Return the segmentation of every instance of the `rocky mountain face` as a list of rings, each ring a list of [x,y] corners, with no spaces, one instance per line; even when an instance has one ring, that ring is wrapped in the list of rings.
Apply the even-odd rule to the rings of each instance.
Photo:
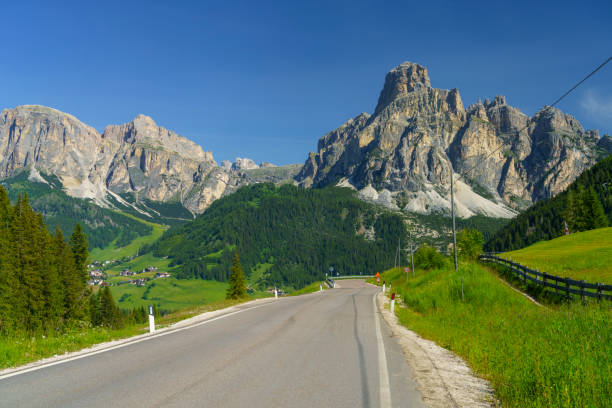
[[[431,87],[427,69],[421,65],[406,62],[388,72],[374,114],[362,113],[321,138],[318,143],[318,151],[310,154],[296,179],[305,187],[338,184],[355,187],[363,198],[392,207],[396,206],[413,212],[426,213],[450,210],[450,173],[455,173],[458,213],[465,218],[478,213],[499,217],[512,217],[516,209],[561,192],[584,170],[590,167],[604,154],[610,151],[608,137],[600,139],[597,131],[585,131],[576,119],[554,108],[544,108],[531,118],[506,103],[505,97],[501,96],[465,108],[457,89],[445,90]]]
[[[141,114],[128,124],[108,126],[102,133],[84,124],[72,116],[50,108],[38,106],[22,106],[14,109],[4,109],[0,115],[0,179],[11,177],[28,167],[34,175],[41,171],[58,177],[67,193],[73,197],[88,198],[103,206],[110,206],[113,201],[124,203],[127,196],[161,202],[179,202],[193,213],[201,213],[215,200],[223,195],[229,187],[233,190],[243,185],[259,181],[258,177],[244,178],[245,172],[260,168],[249,159],[239,159],[228,167],[218,166],[210,152],[206,152],[197,144],[158,125],[150,118]],[[295,168],[287,177],[291,178],[297,172]],[[286,168],[279,166],[279,174]]]

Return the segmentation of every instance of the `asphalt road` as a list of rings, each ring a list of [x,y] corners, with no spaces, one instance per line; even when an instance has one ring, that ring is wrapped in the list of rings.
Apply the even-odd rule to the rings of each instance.
[[[375,309],[373,298],[378,289],[359,281],[339,281],[340,288],[303,296],[284,298],[268,303],[246,307],[237,313],[194,327],[105,352],[6,378],[0,380],[0,407],[13,407],[268,407],[418,407],[423,405],[399,346],[390,336],[390,331]]]

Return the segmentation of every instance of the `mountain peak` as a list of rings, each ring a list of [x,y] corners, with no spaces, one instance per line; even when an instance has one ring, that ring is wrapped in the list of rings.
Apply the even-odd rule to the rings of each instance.
[[[131,121],[136,125],[154,126],[157,127],[157,125],[155,121],[150,117],[143,114],[139,114]]]
[[[384,86],[381,92],[375,112],[375,114],[379,112],[390,103],[394,100],[407,94],[421,89],[432,87],[429,78],[427,68],[419,64],[410,62],[405,62],[392,69],[387,73]]]

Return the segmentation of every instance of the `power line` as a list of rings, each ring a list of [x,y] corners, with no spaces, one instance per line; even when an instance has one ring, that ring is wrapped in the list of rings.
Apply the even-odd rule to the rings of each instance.
[[[572,87],[554,102],[550,105],[544,107],[544,109],[548,109],[553,107],[594,74],[609,62],[612,60],[612,57],[609,57],[602,63],[586,76]],[[476,168],[487,159],[502,148],[506,146],[503,144],[491,152],[477,163],[477,164],[471,167],[470,169],[459,174],[459,176],[464,178],[472,171]],[[528,117],[527,121],[527,125],[519,130],[516,134],[518,135],[529,127],[532,119]],[[506,133],[506,135],[511,135],[514,133]],[[501,133],[500,136],[505,134]]]
[[[552,104],[549,106],[553,107],[580,85],[599,70],[609,62],[612,60],[612,57],[610,57],[606,60],[584,78],[576,84],[564,94],[560,97]]]

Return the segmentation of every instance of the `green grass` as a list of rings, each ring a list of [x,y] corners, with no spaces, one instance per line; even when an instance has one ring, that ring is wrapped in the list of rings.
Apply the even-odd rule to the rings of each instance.
[[[472,263],[462,264],[457,274],[451,268],[418,273],[406,281],[405,273],[396,269],[384,273],[382,278],[391,284],[407,307],[396,307],[396,313],[403,325],[461,356],[479,376],[489,380],[503,406],[514,407],[594,407],[610,406],[612,398],[611,376],[612,358],[612,317],[609,303],[592,302],[584,305],[579,302],[547,307],[538,306],[504,284],[488,268]],[[461,281],[463,281],[463,299],[461,293]]]
[[[132,336],[146,332],[144,325],[138,325],[115,330],[100,327],[81,329],[74,329],[62,334],[47,336],[22,336],[0,337],[0,369],[4,368],[17,366],[48,357],[82,349],[93,345],[99,343]]]
[[[123,309],[127,309],[154,304],[161,310],[175,311],[181,309],[192,307],[198,305],[217,302],[224,299],[228,285],[227,283],[197,279],[181,280],[173,278],[165,278],[152,280],[144,287],[138,287],[134,285],[126,284],[119,286],[111,286],[111,291],[119,307]]]
[[[55,355],[59,355],[89,347],[99,343],[120,339],[142,334],[148,331],[148,324],[131,324],[121,329],[111,329],[102,327],[88,328],[75,328],[62,333],[44,336],[14,335],[7,337],[0,337],[0,369],[14,367]],[[261,297],[268,296],[257,292],[255,296],[240,300],[219,300],[203,305],[193,306],[168,314],[156,319],[156,328],[162,328],[181,320],[207,312],[225,308]]]
[[[509,258],[525,266],[562,277],[568,277],[578,280],[584,280],[594,283],[598,282],[612,284],[612,227],[575,233],[548,241],[542,241],[520,250],[503,253],[500,257]]]
[[[103,249],[95,248],[90,253],[90,261],[97,261],[116,260],[125,257],[135,255],[142,246],[150,244],[159,239],[167,228],[166,226],[145,221],[126,213],[121,213],[123,215],[151,226],[152,230],[151,234],[134,239],[128,246],[118,247],[116,245],[117,239]]]
[[[322,282],[313,282],[313,283],[298,290],[291,293],[290,296],[294,296],[311,293],[318,292],[320,289],[320,285],[322,285],[323,289],[323,290],[327,289],[327,285],[326,285]]]

